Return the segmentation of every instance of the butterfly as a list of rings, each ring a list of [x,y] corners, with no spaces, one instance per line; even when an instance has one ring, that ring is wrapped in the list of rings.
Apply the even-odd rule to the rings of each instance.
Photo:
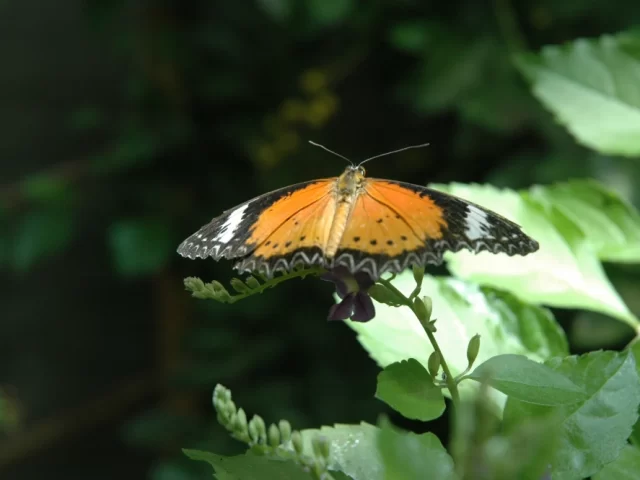
[[[275,272],[286,272],[300,266],[306,267],[317,265],[330,269],[345,267],[352,273],[364,272],[375,279],[388,272],[397,273],[413,265],[440,264],[446,251],[456,252],[465,249],[475,252],[485,251],[515,255],[526,255],[539,249],[538,242],[526,235],[517,224],[492,211],[458,197],[425,187],[404,182],[366,177],[363,163],[381,156],[425,145],[417,145],[372,157],[357,165],[350,164],[340,176],[303,182],[261,195],[222,213],[185,240],[178,248],[178,253],[187,258],[233,259],[238,272],[257,272],[271,278]],[[345,158],[321,145],[313,144],[339,156]]]

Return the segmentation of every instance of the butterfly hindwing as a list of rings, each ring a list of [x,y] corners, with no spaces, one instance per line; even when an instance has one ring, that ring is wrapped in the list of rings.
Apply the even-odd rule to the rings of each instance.
[[[299,211],[325,197],[333,179],[304,182],[259,196],[225,212],[211,221],[185,240],[178,248],[178,253],[189,258],[204,258],[211,257],[217,260],[223,257],[231,259],[247,256],[262,244],[281,225]]]

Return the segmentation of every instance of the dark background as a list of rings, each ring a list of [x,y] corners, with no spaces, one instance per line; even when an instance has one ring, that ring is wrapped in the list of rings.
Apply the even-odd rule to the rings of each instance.
[[[209,398],[218,381],[231,388],[239,404],[273,422],[286,417],[298,428],[365,420],[373,423],[385,407],[374,398],[376,368],[345,325],[324,322],[331,300],[331,286],[313,279],[292,281],[232,306],[191,299],[181,284],[185,275],[229,281],[231,262],[189,261],[174,253],[178,244],[213,216],[257,194],[292,183],[341,173],[344,161],[306,143],[313,139],[355,160],[412,144],[428,142],[432,145],[368,163],[369,175],[413,182],[486,182],[516,188],[580,177],[595,177],[637,204],[640,170],[633,160],[604,157],[579,146],[535,100],[509,58],[518,51],[633,28],[640,18],[640,1],[622,0],[450,1],[388,0],[84,1],[0,0],[0,401],[0,479],[210,479],[210,470],[181,457],[180,447],[207,448],[223,454],[240,450],[216,424]],[[595,314],[556,312],[570,335],[573,351],[623,344],[627,331],[617,323]],[[610,277],[623,293],[638,287],[638,273],[609,268]],[[446,422],[434,428],[446,437]]]

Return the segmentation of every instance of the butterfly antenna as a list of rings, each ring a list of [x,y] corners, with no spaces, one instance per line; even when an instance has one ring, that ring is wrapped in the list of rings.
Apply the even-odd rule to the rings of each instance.
[[[360,166],[369,161],[374,159],[393,154],[401,152],[406,150],[420,148],[425,147],[430,145],[429,143],[425,143],[423,144],[409,146],[396,150],[377,155],[366,159],[361,162],[358,166]]]
[[[319,147],[330,153],[343,159],[350,163],[354,167],[354,163],[349,159],[333,151],[322,145],[309,140],[309,143],[317,147]]]

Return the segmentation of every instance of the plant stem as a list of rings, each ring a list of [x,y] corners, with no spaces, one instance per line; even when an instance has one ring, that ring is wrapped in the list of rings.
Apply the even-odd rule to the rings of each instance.
[[[460,398],[456,378],[452,374],[444,358],[444,356],[438,344],[432,331],[426,326],[422,325],[433,347],[439,354],[443,371],[446,377],[445,380],[449,391],[451,395],[452,402],[455,409],[460,405]]]
[[[412,310],[420,322],[427,336],[435,351],[437,351],[440,356],[440,363],[446,378],[445,379],[446,384],[451,396],[451,398],[454,408],[458,408],[460,402],[460,398],[456,379],[452,374],[447,364],[443,353],[439,346],[435,337],[429,326],[423,322],[417,314],[411,301],[388,280],[380,278],[378,281],[390,290],[394,292],[399,298],[403,299],[403,304]]]

